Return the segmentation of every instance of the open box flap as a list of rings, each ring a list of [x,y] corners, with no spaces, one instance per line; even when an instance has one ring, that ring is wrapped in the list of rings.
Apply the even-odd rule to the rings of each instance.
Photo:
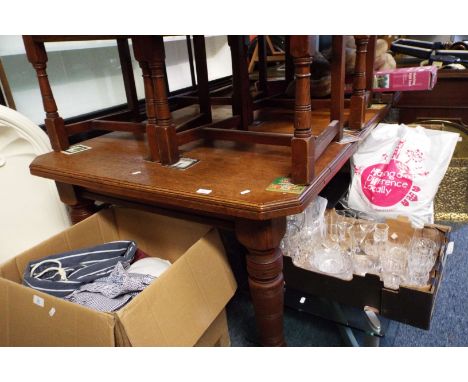
[[[0,279],[0,346],[114,346],[114,330],[115,320],[113,315],[92,310],[35,290],[6,279]]]
[[[222,310],[234,293],[236,285],[224,254],[224,250],[216,231],[209,226],[128,209],[112,208],[102,211],[28,250],[0,266],[0,345],[17,346],[21,345],[64,346],[174,345],[185,346],[194,345]],[[57,253],[120,239],[135,240],[142,249],[153,255],[175,261],[168,271],[141,293],[123,309],[113,314],[99,312],[37,291],[21,284],[25,267],[31,260]]]
[[[26,267],[30,261],[54,254],[82,247],[90,246],[117,239],[117,232],[113,226],[113,212],[109,210],[100,212],[64,231],[38,244],[0,266],[0,333],[0,344],[11,346],[114,346],[114,331],[115,319],[113,315],[92,310],[22,285],[23,274]]]
[[[28,263],[33,260],[39,259],[48,256],[76,249],[89,247],[111,241],[119,239],[117,233],[114,222],[113,209],[107,209],[93,215],[85,220],[46,240],[23,252],[15,258],[18,272],[22,280],[24,272]],[[2,264],[1,268],[5,267]]]
[[[173,263],[195,243],[212,229],[209,225],[202,224],[180,219],[128,208],[118,207],[112,208],[115,219],[115,225],[117,229],[120,240],[132,240],[136,242],[139,248],[151,256],[162,258],[168,260]]]
[[[116,313],[125,331],[132,346],[193,346],[199,339],[225,306],[236,290],[236,283],[224,254],[224,250],[216,230],[212,230],[201,238],[160,277],[134,299],[131,304]]]

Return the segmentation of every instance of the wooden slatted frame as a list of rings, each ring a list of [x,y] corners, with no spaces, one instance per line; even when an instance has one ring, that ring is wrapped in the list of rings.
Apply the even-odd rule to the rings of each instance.
[[[50,36],[37,35],[23,37],[28,59],[36,70],[46,115],[45,124],[49,134],[54,151],[66,150],[70,144],[69,136],[93,130],[108,131],[125,131],[135,133],[145,132],[144,124],[140,122],[143,118],[139,112],[139,106],[134,79],[128,40],[133,36],[109,35],[105,36],[77,35],[72,36],[58,35]],[[127,99],[128,109],[111,114],[95,119],[69,124],[65,124],[59,113],[47,75],[47,55],[45,43],[52,42],[87,41],[93,40],[116,40],[121,65],[125,91]],[[198,95],[194,97],[190,104],[196,103],[200,104],[201,113],[177,126],[177,131],[182,131],[211,122],[211,107],[208,92],[208,76],[206,64],[206,52],[203,36],[194,36],[196,70],[199,84]],[[153,152],[152,159],[159,160],[159,152]],[[160,151],[157,143],[153,145],[153,150]],[[164,84],[167,94],[167,83],[165,79]],[[165,68],[163,63],[164,78],[166,78]],[[145,70],[149,69],[148,65],[144,64]],[[167,161],[175,161],[174,156]]]
[[[250,112],[258,107],[264,106],[271,102],[275,102],[273,96],[258,100],[256,107],[251,101],[240,106],[239,113],[232,118],[219,122],[195,127],[197,123],[187,124],[186,128],[175,131],[175,127],[168,125],[168,131],[176,132],[171,139],[177,143],[170,144],[173,148],[199,139],[209,140],[224,140],[255,144],[264,144],[291,147],[292,159],[292,177],[294,182],[300,184],[307,184],[311,182],[314,176],[313,170],[315,161],[325,150],[330,143],[342,136],[344,106],[350,103],[344,101],[344,53],[343,36],[334,36],[334,52],[337,58],[333,68],[333,83],[332,100],[318,100],[314,103],[310,98],[310,65],[314,48],[312,43],[313,39],[309,36],[290,36],[290,43],[294,60],[297,81],[296,90],[296,97],[293,101],[295,110],[294,134],[283,134],[249,131],[244,127],[249,119],[243,111]],[[316,107],[329,107],[333,105],[330,124],[319,136],[313,136],[311,130],[311,117],[312,103]],[[154,96],[150,93],[156,88],[150,85],[151,90],[147,91],[148,116],[153,115],[152,106]],[[142,132],[142,125],[119,124],[116,128]],[[153,151],[161,152],[160,145],[161,140],[155,139],[149,143]],[[241,43],[231,37],[230,43],[238,52],[243,49]],[[140,58],[140,61],[148,63],[152,58]],[[174,148],[175,158],[178,158],[178,149]],[[234,56],[239,63],[242,56]],[[172,164],[167,161],[161,160],[162,164]],[[147,72],[143,63],[142,69]],[[169,110],[166,102],[165,110]],[[152,139],[149,134],[148,140]]]
[[[34,36],[23,36],[27,56],[36,71],[44,107],[46,114],[45,123],[52,146],[55,151],[65,150],[69,147],[70,143],[69,137],[74,134],[84,132],[90,130],[97,130],[98,120],[116,119],[115,129],[111,128],[111,124],[107,121],[101,124],[104,130],[133,131],[135,127],[129,127],[129,121],[126,126],[123,122],[118,122],[122,119],[141,120],[142,118],[139,112],[139,106],[128,44],[128,36],[67,36],[59,35],[49,36],[38,35]],[[128,108],[126,110],[104,116],[98,119],[73,124],[65,125],[63,118],[60,117],[47,74],[47,60],[48,60],[45,43],[52,42],[81,41],[90,41],[92,40],[116,40],[120,60],[122,68],[122,72]]]
[[[355,36],[357,46],[355,72],[351,99],[345,98],[343,108],[351,109],[348,124],[350,128],[359,129],[364,125],[365,110],[372,100],[372,91],[373,65],[375,58],[375,54],[376,36],[361,35]],[[336,96],[332,96],[334,92],[343,93],[345,88],[339,90],[336,83],[336,79],[341,77],[344,70],[344,62],[332,58],[332,93],[330,98],[322,99],[311,99],[311,110],[328,108],[332,110],[337,108]],[[277,107],[294,110],[295,106],[295,100],[281,95],[275,95],[260,99],[254,102],[254,109],[258,109],[264,107]],[[286,77],[285,82],[288,83],[292,80],[293,57],[290,52],[291,39],[294,36],[286,36],[286,44],[288,48],[286,59]],[[333,38],[332,48],[334,52],[332,57],[344,57],[344,47],[342,41],[338,47],[336,43],[344,37],[335,35]],[[343,121],[342,117],[336,119]]]
[[[205,113],[191,119],[177,129],[173,122],[167,99],[164,66],[164,48],[162,36],[139,36],[133,38],[135,56],[139,62],[143,72],[148,120],[146,124],[138,122],[92,120],[65,126],[57,111],[45,70],[47,58],[43,42],[50,39],[25,36],[25,46],[29,44],[28,57],[37,71],[46,112],[46,125],[52,132],[54,150],[62,150],[68,147],[68,135],[88,130],[126,131],[141,134],[146,132],[149,148],[150,158],[165,165],[173,164],[179,160],[179,146],[198,139],[213,140],[225,140],[256,144],[278,145],[291,147],[292,165],[291,173],[293,182],[299,184],[308,184],[314,179],[314,162],[324,151],[329,144],[342,136],[344,107],[350,105],[352,114],[354,101],[344,101],[344,53],[343,36],[333,36],[333,48],[335,59],[332,65],[332,94],[330,100],[310,100],[310,66],[315,47],[311,36],[289,36],[288,43],[295,67],[296,87],[296,95],[294,100],[283,101],[272,97],[257,100],[255,106],[251,99],[242,99],[248,92],[246,72],[246,65],[241,65],[245,52],[245,44],[240,37],[229,36],[229,43],[233,52],[233,70],[238,71],[235,77],[238,82],[236,99],[232,106],[238,108],[234,118],[215,123],[205,123],[211,121],[211,114],[206,113],[210,105],[207,83],[206,60],[202,36],[197,36],[195,41],[198,46],[197,75],[204,83],[199,87],[197,97]],[[253,121],[253,110],[263,106],[286,104],[291,106],[294,101],[294,134],[283,134],[248,131],[247,126]],[[365,52],[366,36],[357,36],[358,51],[357,72],[360,73],[355,83],[356,87],[353,97],[358,96],[360,101],[366,90],[365,74]],[[312,106],[316,108],[331,107],[331,121],[327,128],[318,136],[312,136]]]
[[[296,96],[294,101],[294,134],[283,134],[249,131],[244,127],[249,119],[248,114],[251,110],[266,105],[270,102],[274,102],[272,97],[258,100],[257,105],[252,106],[250,102],[240,107],[238,118],[220,128],[214,128],[210,125],[202,126],[188,132],[178,133],[178,145],[185,144],[195,140],[203,139],[214,140],[226,140],[254,144],[265,144],[291,147],[292,159],[292,178],[295,183],[304,184],[310,183],[314,177],[314,162],[325,150],[330,143],[341,138],[343,129],[345,100],[344,99],[344,49],[343,36],[333,36],[333,47],[335,58],[332,69],[333,87],[331,100],[320,100],[314,104],[321,107],[332,107],[330,125],[318,136],[313,136],[311,128],[312,119],[311,118],[312,102],[310,98],[310,66],[314,50],[313,39],[309,36],[290,36],[289,42],[294,60],[296,80]],[[230,45],[238,53],[243,43],[231,36]],[[239,62],[239,56],[232,56]],[[247,115],[242,112],[247,110]],[[240,92],[245,95],[246,91]]]

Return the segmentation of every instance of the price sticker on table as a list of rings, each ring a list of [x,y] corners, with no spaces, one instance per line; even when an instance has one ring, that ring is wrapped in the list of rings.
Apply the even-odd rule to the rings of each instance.
[[[287,177],[277,177],[266,189],[267,191],[282,192],[284,193],[301,194],[307,186],[299,185],[298,185],[291,183],[291,179]]]
[[[89,150],[91,149],[91,147],[80,144],[75,145],[71,146],[66,150],[62,151],[62,153],[69,155],[77,154],[77,153]]]

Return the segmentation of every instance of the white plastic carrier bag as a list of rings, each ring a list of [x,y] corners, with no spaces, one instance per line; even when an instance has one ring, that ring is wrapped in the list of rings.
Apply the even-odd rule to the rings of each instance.
[[[459,137],[458,133],[427,129],[420,126],[414,127],[395,124],[379,124],[361,144],[351,159],[352,171],[352,179],[349,192],[348,207],[383,217],[409,216],[414,226],[420,227],[426,223],[433,223],[433,200],[450,162],[454,150]]]

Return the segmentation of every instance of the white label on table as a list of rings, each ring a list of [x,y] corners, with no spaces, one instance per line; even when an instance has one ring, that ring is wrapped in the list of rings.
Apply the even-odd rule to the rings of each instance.
[[[251,191],[247,189],[245,190],[240,192],[241,195],[247,194],[251,192]]]
[[[306,298],[305,297],[301,297],[300,301],[298,301],[302,304],[304,304],[306,300]]]
[[[199,189],[195,192],[199,194],[203,194],[207,195],[211,193],[212,191],[213,190],[205,189],[199,188],[201,189]]]
[[[55,314],[56,310],[54,307],[52,307],[49,312],[49,316],[51,317]]]
[[[175,168],[180,170],[184,170],[189,168],[195,164],[199,162],[199,160],[197,159],[189,158],[185,157],[181,157],[178,162],[167,167],[171,168]]]
[[[44,307],[44,299],[36,295],[33,295],[33,303],[41,307]]]
[[[77,153],[89,150],[92,148],[90,147],[85,145],[79,144],[71,146],[66,150],[63,150],[62,153],[69,155],[77,154]]]

